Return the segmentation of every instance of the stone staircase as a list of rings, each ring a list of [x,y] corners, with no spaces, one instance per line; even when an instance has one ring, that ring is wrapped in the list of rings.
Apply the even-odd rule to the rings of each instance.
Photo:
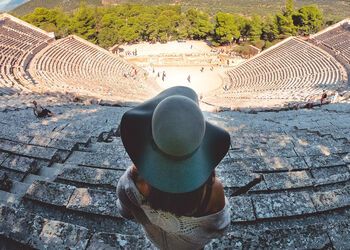
[[[41,119],[34,117],[31,109],[25,108],[0,111],[0,244],[5,249],[33,248],[38,249],[154,249],[145,237],[140,226],[133,221],[128,221],[120,217],[115,205],[118,198],[115,191],[118,180],[124,171],[131,163],[122,145],[118,132],[118,126],[122,115],[128,108],[75,104],[54,105],[48,106],[57,116]],[[263,112],[252,114],[237,112],[205,113],[206,119],[227,129],[231,135],[231,149],[217,168],[217,175],[222,181],[231,206],[231,224],[224,237],[212,241],[205,249],[347,249],[350,243],[350,106],[344,103],[330,105],[315,109],[277,112]]]

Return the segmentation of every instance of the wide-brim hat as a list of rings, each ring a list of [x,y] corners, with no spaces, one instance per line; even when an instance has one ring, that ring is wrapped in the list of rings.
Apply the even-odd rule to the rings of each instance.
[[[226,154],[229,148],[230,142],[230,136],[225,130],[210,123],[205,120],[202,113],[199,108],[197,94],[191,89],[186,87],[178,86],[167,89],[162,92],[153,98],[137,106],[128,111],[123,115],[120,126],[121,138],[124,146],[130,158],[138,170],[140,176],[146,180],[150,185],[164,192],[175,193],[184,193],[192,191],[198,188],[205,183],[215,168]],[[185,141],[185,143],[180,148],[175,140]]]

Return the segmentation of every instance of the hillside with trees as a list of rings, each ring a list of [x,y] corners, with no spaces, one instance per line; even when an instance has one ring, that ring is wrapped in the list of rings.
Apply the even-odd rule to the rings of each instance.
[[[116,44],[146,41],[151,42],[164,42],[181,39],[209,40],[214,45],[226,45],[236,43],[241,45],[252,44],[263,49],[280,39],[293,35],[307,35],[319,31],[323,25],[323,13],[316,5],[311,5],[295,8],[293,0],[287,0],[283,10],[273,15],[263,16],[258,15],[246,16],[224,12],[218,12],[212,16],[205,12],[194,8],[183,11],[180,5],[163,5],[157,6],[135,5],[123,5],[96,7],[83,4],[73,12],[66,12],[59,8],[50,9],[44,8],[37,8],[34,12],[20,17],[24,20],[49,32],[54,32],[58,38],[64,37],[71,34],[75,34],[102,47],[107,48]]]
[[[139,4],[151,6],[160,5],[168,5],[181,4],[182,10],[185,11],[189,9],[194,8],[207,12],[212,16],[213,15],[220,11],[231,13],[239,13],[245,15],[251,15],[254,13],[263,16],[276,13],[284,7],[284,0],[262,0],[204,0],[206,1],[198,0],[83,0],[89,5],[99,6],[109,4]],[[300,8],[305,5],[317,4],[324,13],[326,21],[331,20],[339,21],[341,19],[348,17],[350,12],[350,4],[349,0],[296,0],[296,7]],[[50,8],[59,7],[66,11],[70,11],[78,7],[82,0],[29,0],[31,1],[19,7],[12,12],[16,15],[24,15],[34,11],[35,8],[40,7]]]

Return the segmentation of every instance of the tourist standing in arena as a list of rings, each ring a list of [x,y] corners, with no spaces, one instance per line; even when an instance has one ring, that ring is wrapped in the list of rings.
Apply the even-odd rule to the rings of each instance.
[[[224,195],[223,187],[219,179],[215,175],[215,168],[228,151],[230,143],[230,136],[225,130],[206,122],[198,105],[198,97],[192,89],[185,87],[173,87],[162,92],[155,97],[128,111],[124,114],[120,125],[122,142],[134,165],[128,168],[119,181],[117,189],[119,199],[117,204],[120,214],[124,217],[129,219],[133,218],[142,225],[147,236],[155,246],[161,249],[202,249],[210,240],[221,236],[230,223],[230,217],[228,200]]]

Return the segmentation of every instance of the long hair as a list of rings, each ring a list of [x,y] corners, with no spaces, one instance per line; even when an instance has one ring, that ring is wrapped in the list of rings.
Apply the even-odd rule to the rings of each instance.
[[[184,193],[172,193],[164,192],[150,185],[150,190],[149,195],[147,199],[152,209],[165,211],[170,212],[178,216],[192,216],[197,217],[202,216],[205,211],[200,211],[206,209],[208,204],[202,204],[204,199],[203,200],[204,191],[209,192],[212,192],[207,188],[211,188],[213,180],[215,176],[215,172],[214,170],[205,183],[201,186],[193,191]],[[200,209],[204,206],[204,209]]]

